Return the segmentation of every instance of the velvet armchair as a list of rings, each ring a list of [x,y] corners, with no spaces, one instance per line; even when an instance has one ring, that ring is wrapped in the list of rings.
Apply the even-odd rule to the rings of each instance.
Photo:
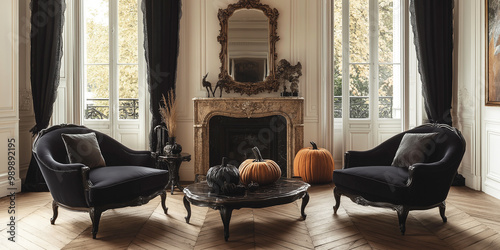
[[[98,230],[101,214],[108,209],[142,205],[159,195],[161,196],[161,203],[165,213],[168,212],[165,204],[166,196],[166,187],[168,180],[168,171],[154,168],[155,163],[150,151],[138,151],[132,150],[110,137],[100,132],[82,126],[72,125],[57,125],[41,131],[34,143],[33,153],[53,198],[53,216],[50,221],[53,225],[58,215],[58,207],[63,207],[72,210],[89,212],[92,222],[92,235],[95,240]],[[63,136],[78,136],[95,133],[96,140],[106,166],[93,167],[85,164],[72,161],[72,156],[68,154],[69,150],[67,145],[67,141],[63,140]],[[84,155],[87,151],[82,144],[78,144],[75,149]]]
[[[337,204],[333,207],[336,214],[340,204],[341,195],[345,195],[357,204],[391,208],[397,211],[401,234],[405,233],[405,223],[410,210],[420,210],[438,207],[443,221],[446,222],[445,209],[445,201],[452,183],[465,151],[465,141],[459,130],[450,126],[442,124],[426,124],[396,135],[372,149],[365,151],[348,151],[345,155],[344,168],[340,170],[335,170],[333,174],[333,182],[335,183],[334,196]],[[411,160],[405,165],[405,160],[399,161],[406,150],[406,160]],[[413,140],[418,137],[422,140]]]

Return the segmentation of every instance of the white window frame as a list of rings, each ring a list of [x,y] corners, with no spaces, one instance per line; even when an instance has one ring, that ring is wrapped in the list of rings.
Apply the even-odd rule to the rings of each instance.
[[[401,90],[401,114],[400,119],[378,119],[378,98],[373,100],[377,100],[377,105],[371,104],[377,115],[377,118],[381,123],[374,121],[369,130],[373,133],[372,137],[376,143],[393,130],[406,130],[416,125],[413,121],[417,120],[417,125],[422,112],[421,103],[421,95],[418,74],[416,67],[416,58],[415,53],[410,53],[414,48],[411,36],[412,31],[409,21],[409,0],[401,0],[401,34]],[[334,33],[333,29],[334,25],[334,1],[340,0],[322,0],[323,25],[322,30],[323,37],[322,42],[323,53],[322,62],[322,101],[324,108],[322,111],[321,126],[322,132],[325,135],[324,144],[333,153],[336,166],[342,167],[343,155],[346,149],[346,139],[345,134],[351,124],[344,124],[345,119],[350,115],[343,110],[343,114],[342,118],[334,118],[334,77],[333,73],[334,59],[333,55],[334,51]],[[347,90],[349,85],[344,84],[342,91]],[[380,132],[387,134],[380,137]],[[378,83],[375,88],[378,89]],[[372,110],[370,114],[374,114]],[[343,97],[343,102],[346,98]]]
[[[118,62],[119,54],[118,31],[119,23],[119,17],[117,16],[118,10],[118,0],[109,0],[109,41],[110,45],[109,58],[109,94],[110,116],[119,117],[119,95],[118,91],[119,85],[119,66],[124,65],[135,65],[137,64],[122,63]],[[91,64],[85,64],[84,57],[85,59],[85,43],[84,38],[85,36],[83,27],[84,9],[81,5],[80,12],[81,19],[80,22],[81,27],[80,32],[81,41],[79,44],[81,56],[80,57],[80,62],[82,74],[81,94],[82,101],[85,101],[85,78],[84,69],[86,65],[93,65]],[[146,84],[146,79],[144,70],[145,66],[144,51],[139,48],[138,55],[138,79],[140,88]],[[141,0],[137,0],[138,8],[138,33],[139,37],[138,42],[138,47],[141,48],[144,40],[142,29],[143,31],[143,17],[140,5]],[[83,121],[85,119],[82,111],[80,119]],[[108,121],[113,122],[111,117]],[[140,105],[142,108],[144,105]],[[85,120],[88,122],[91,120]],[[81,107],[83,112],[83,107]]]
[[[68,84],[62,84],[58,90],[58,96],[54,106],[54,114],[52,118],[52,124],[72,123],[77,124],[84,124],[84,108],[83,104],[85,83],[84,78],[84,54],[83,3],[86,0],[74,0],[67,3],[65,15],[65,19],[63,51],[64,55],[61,67],[61,81]],[[137,0],[138,8],[138,33],[139,37],[138,46],[139,51],[138,54],[139,99],[140,117],[141,142],[139,147],[134,147],[137,149],[146,149],[149,130],[148,122],[150,122],[149,105],[149,97],[147,89],[146,68],[145,54],[143,49],[144,39],[144,33],[143,14],[141,8],[141,0]],[[128,128],[122,123],[133,122],[136,120],[126,120],[120,119],[121,127]],[[116,134],[111,131],[103,131],[119,141]],[[115,39],[116,43],[111,47],[118,51],[118,46],[117,39]],[[118,98],[118,94],[114,97],[110,92],[110,104],[111,98]],[[90,127],[99,130],[100,126]],[[115,107],[118,115],[118,107]],[[110,70],[110,81],[112,76]],[[109,0],[112,2],[117,2],[114,0]],[[113,123],[113,127],[118,126]],[[129,129],[130,132],[135,129]],[[114,4],[116,8],[118,4]],[[112,15],[110,12],[110,19]]]
[[[370,52],[369,62],[350,62],[349,39],[349,18],[342,18],[342,56],[342,96],[336,96],[332,95],[332,98],[338,97],[342,97],[342,118],[334,118],[336,123],[342,123],[342,119],[371,120],[398,120],[403,119],[404,107],[404,101],[405,67],[405,53],[406,49],[405,40],[406,25],[404,12],[405,8],[405,0],[400,0],[401,17],[400,28],[401,39],[400,44],[400,55],[398,63],[394,63],[380,62],[378,57],[379,53],[378,47],[379,27],[378,25],[379,21],[378,0],[369,0],[369,54]],[[351,65],[369,65],[370,69],[369,80],[369,95],[364,97],[368,97],[370,101],[369,108],[369,114],[368,118],[350,118],[350,100],[352,96],[349,95],[349,69]],[[379,97],[378,93],[379,85],[379,65],[399,65],[400,69],[399,86],[394,86],[394,92],[399,92],[399,109],[393,109],[393,112],[400,112],[398,118],[379,118]],[[341,0],[343,5],[342,12],[343,17],[349,17],[349,0]],[[333,17],[333,3],[330,9]],[[334,38],[331,38],[333,47]],[[332,17],[332,30],[334,20]],[[332,84],[334,79],[332,76]]]

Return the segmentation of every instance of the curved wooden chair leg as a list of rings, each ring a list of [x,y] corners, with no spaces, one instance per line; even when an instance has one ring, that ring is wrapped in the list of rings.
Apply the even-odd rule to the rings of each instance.
[[[54,199],[52,203],[53,214],[52,218],[50,220],[51,224],[54,225],[56,220],[58,216],[58,205],[56,201]]]
[[[447,217],[445,216],[446,204],[444,200],[439,206],[439,209],[440,215],[444,223],[448,222],[447,221]]]
[[[400,230],[403,236],[405,233],[405,225],[406,221],[409,211],[409,209],[403,206],[400,206],[396,209],[398,216]]]
[[[339,191],[338,192],[337,187],[335,187],[333,191],[334,196],[336,203],[334,207],[333,206],[334,212],[334,214],[337,214],[337,211],[340,206],[341,195]]]
[[[167,214],[168,210],[168,208],[166,206],[166,191],[164,191],[160,194],[161,200],[161,204],[165,214]]]
[[[90,211],[90,215],[92,222],[92,235],[93,239],[96,239],[96,237],[98,230],[100,218],[103,211],[102,211],[99,209],[95,208],[91,208]]]

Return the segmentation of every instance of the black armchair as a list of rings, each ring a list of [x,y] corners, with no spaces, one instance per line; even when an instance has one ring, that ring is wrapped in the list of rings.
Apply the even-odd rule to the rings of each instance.
[[[156,196],[161,195],[161,203],[165,213],[168,213],[165,205],[168,176],[168,171],[154,168],[155,163],[150,151],[136,151],[128,148],[105,134],[87,128],[83,126],[71,125],[57,125],[40,132],[33,145],[33,154],[41,170],[53,199],[53,216],[50,221],[53,225],[57,217],[59,206],[70,210],[85,211],[89,212],[92,222],[92,235],[95,240],[98,230],[101,214],[108,209],[142,205],[147,203]],[[90,168],[82,163],[70,163],[66,149],[61,134],[86,134],[91,132],[95,133],[103,157],[106,163],[105,167]]]
[[[343,170],[335,170],[333,174],[333,180],[335,184],[334,195],[336,202],[333,213],[336,213],[340,205],[341,195],[345,195],[357,204],[391,208],[397,211],[401,233],[405,234],[405,222],[410,210],[423,210],[438,207],[443,221],[446,222],[445,211],[445,201],[451,185],[465,151],[465,140],[458,129],[442,124],[426,124],[396,135],[372,149],[367,151],[346,151]],[[432,140],[426,142],[422,147],[422,154],[426,154],[425,161],[413,164],[409,167],[391,166],[404,135],[408,133],[417,134],[437,133]]]

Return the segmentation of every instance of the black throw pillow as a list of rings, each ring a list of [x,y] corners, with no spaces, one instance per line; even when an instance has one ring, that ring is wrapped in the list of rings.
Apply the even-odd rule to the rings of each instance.
[[[66,134],[62,133],[61,136],[64,142],[67,152],[70,163],[81,163],[91,168],[98,167],[102,167],[106,166],[105,161],[101,153],[95,132],[84,134]]]

